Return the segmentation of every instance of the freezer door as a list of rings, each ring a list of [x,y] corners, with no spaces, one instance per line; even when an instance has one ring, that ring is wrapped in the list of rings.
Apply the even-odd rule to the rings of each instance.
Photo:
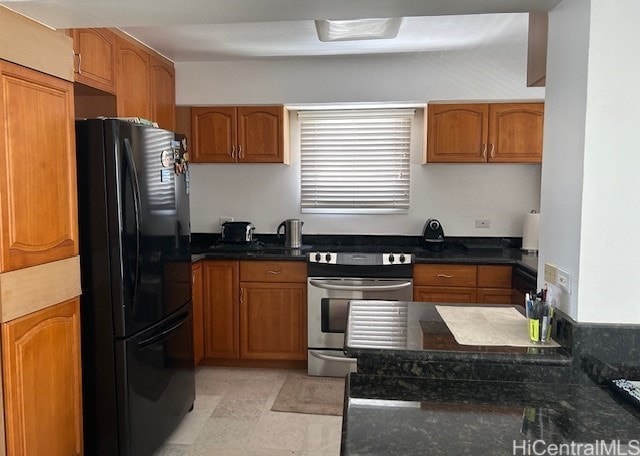
[[[112,289],[119,292],[114,294],[113,307],[114,329],[116,337],[127,337],[153,325],[191,300],[191,275],[189,208],[185,173],[177,173],[174,157],[179,146],[174,133],[160,129],[121,122],[112,121],[114,130],[112,149],[113,179],[107,179],[107,185],[112,182],[110,208]]]
[[[119,456],[150,456],[161,445],[177,426],[192,406],[195,398],[195,383],[193,361],[191,302],[188,305],[163,322],[131,338],[116,341],[116,363],[118,411]]]

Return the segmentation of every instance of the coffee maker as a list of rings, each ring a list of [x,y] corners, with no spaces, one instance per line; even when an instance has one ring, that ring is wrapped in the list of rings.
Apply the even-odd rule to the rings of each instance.
[[[442,226],[438,220],[433,218],[431,218],[426,221],[423,232],[423,240],[424,248],[428,250],[433,251],[439,252],[443,250],[444,246],[444,232]]]

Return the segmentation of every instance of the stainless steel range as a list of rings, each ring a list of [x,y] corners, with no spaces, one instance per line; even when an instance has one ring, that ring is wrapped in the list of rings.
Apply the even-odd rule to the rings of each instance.
[[[409,250],[382,253],[378,251],[380,247],[368,246],[357,249],[362,253],[341,252],[339,247],[333,247],[324,251],[313,251],[309,253],[308,276],[308,374],[316,376],[345,376],[348,372],[357,370],[356,359],[345,357],[343,349],[348,304],[350,300],[359,299],[412,301],[412,269],[413,257]]]

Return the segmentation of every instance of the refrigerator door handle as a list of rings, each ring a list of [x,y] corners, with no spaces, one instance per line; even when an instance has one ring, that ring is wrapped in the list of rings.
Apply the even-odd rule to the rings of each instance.
[[[174,332],[182,326],[189,317],[189,312],[183,314],[178,322],[169,328],[142,341],[138,342],[138,348],[140,349],[156,343],[169,337],[170,334]]]
[[[132,184],[136,230],[136,261],[134,286],[132,300],[132,307],[135,308],[141,279],[140,274],[140,266],[141,260],[140,256],[141,232],[142,229],[141,214],[140,189],[131,146],[129,139],[125,138],[124,140],[127,169]]]

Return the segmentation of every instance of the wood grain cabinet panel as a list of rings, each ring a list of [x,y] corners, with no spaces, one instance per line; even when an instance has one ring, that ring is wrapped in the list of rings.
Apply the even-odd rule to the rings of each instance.
[[[475,288],[453,287],[440,287],[418,286],[414,286],[414,301],[425,302],[457,303],[464,304],[473,304],[477,302]]]
[[[245,359],[294,360],[302,360],[306,359],[307,346],[306,341],[307,325],[306,316],[306,284],[300,283],[274,283],[242,282],[240,298],[241,313],[241,357]]]
[[[489,162],[520,163],[540,163],[542,158],[543,128],[544,107],[543,103],[526,103],[518,104],[508,103],[506,104],[491,104],[489,110],[489,137],[488,141],[490,145]]]
[[[477,286],[487,288],[511,288],[512,276],[512,266],[508,265],[478,265],[478,277]]]
[[[420,264],[414,266],[414,270],[413,274],[414,280],[414,285],[436,286],[455,287],[470,287],[475,288],[477,283],[477,265],[434,264]]]
[[[542,148],[544,103],[493,103],[491,104],[432,104],[428,105],[427,124],[427,163],[540,163],[542,158]]]
[[[80,353],[79,298],[71,300],[22,317],[2,325],[3,386],[4,390],[7,454],[15,456],[48,455],[57,456],[82,455],[81,368]]]
[[[427,139],[427,161],[432,163],[445,162],[460,162],[475,163],[486,162],[487,150],[488,146],[486,141],[488,128],[489,109],[487,104],[430,104],[428,108]]]
[[[284,108],[280,106],[263,106],[247,107],[238,107],[237,115],[238,129],[237,127],[238,162],[255,163],[282,163],[284,159],[284,129],[283,125],[284,115]]]
[[[240,357],[239,340],[239,300],[238,261],[206,261],[203,266],[204,292],[204,344],[205,358],[236,358]]]
[[[232,107],[228,106],[218,107],[192,107],[191,132],[193,144],[193,162],[210,163],[288,163],[287,144],[287,118],[284,106],[250,106]]]
[[[74,121],[73,84],[47,75],[5,62],[0,60],[0,74],[2,89],[0,93],[0,179],[0,270],[5,271],[18,269],[76,256],[78,251]]]
[[[204,357],[204,308],[203,270],[202,263],[198,262],[192,266],[192,314],[193,334],[194,356],[194,365],[199,364]]]
[[[478,288],[477,293],[477,302],[483,304],[513,304],[512,295],[512,290],[509,288]]]
[[[124,39],[118,37],[117,42],[118,47],[117,60],[117,112],[119,117],[141,117],[147,119],[151,119],[151,106],[150,99],[151,95],[150,82],[150,58],[147,52]]]
[[[175,131],[176,126],[175,103],[175,71],[173,65],[164,61],[157,57],[151,55],[150,62],[151,67],[152,115],[152,119],[158,123],[159,127],[171,131]]]
[[[117,38],[110,30],[102,28],[87,28],[85,29],[73,29],[72,33],[75,57],[75,81],[111,93],[116,94],[116,68]]]
[[[193,154],[192,161],[196,163],[232,163],[236,162],[235,155],[237,124],[236,119],[237,109],[233,107],[192,107],[191,133]]]
[[[293,282],[306,283],[307,275],[307,266],[305,262],[283,261],[242,261],[240,264],[240,281],[245,282]]]

